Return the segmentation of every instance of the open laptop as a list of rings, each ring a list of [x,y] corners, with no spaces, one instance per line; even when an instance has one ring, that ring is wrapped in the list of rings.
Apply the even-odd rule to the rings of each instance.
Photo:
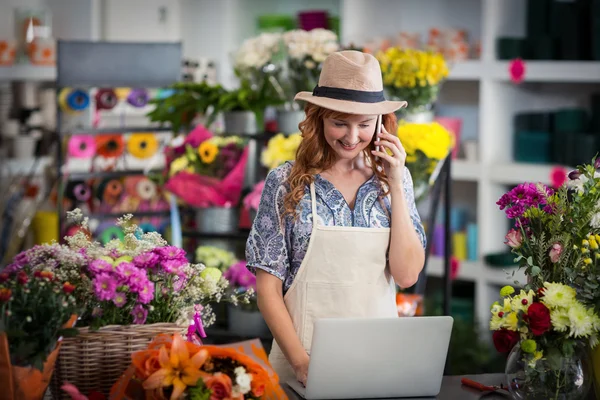
[[[309,400],[318,399],[343,399],[410,398],[435,397],[439,394],[443,376],[454,318],[447,316],[429,317],[367,318],[341,318],[316,320],[314,328],[306,388],[295,380],[286,383],[302,397]]]

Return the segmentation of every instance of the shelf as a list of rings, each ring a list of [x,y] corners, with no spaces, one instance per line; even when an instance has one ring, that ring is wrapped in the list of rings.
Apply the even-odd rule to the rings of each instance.
[[[0,66],[0,81],[27,81],[50,82],[56,80],[56,67],[52,66],[37,66],[25,64],[21,65],[5,66]]]
[[[524,82],[578,82],[585,83],[600,82],[600,62],[596,61],[530,61],[524,60],[525,68],[525,73]],[[486,74],[489,73],[493,79],[504,81],[510,81],[509,67],[510,61],[497,61],[491,64],[491,68],[485,68]]]
[[[34,163],[37,160],[34,158],[29,158],[25,159],[10,159],[0,160],[0,169],[2,175],[25,175],[31,173]],[[53,159],[50,155],[37,158],[38,162],[33,175],[40,175],[45,167],[52,163]]]
[[[460,263],[459,272],[456,279],[471,282],[477,281],[480,275],[479,272],[482,264],[477,261],[461,261]],[[444,261],[442,257],[430,255],[427,267],[427,276],[434,277],[443,277],[444,273]]]
[[[481,61],[477,60],[466,60],[464,61],[460,61],[453,63],[449,63],[449,73],[448,80],[459,81],[472,81],[481,79],[482,75],[482,65]]]
[[[478,283],[482,282],[487,284],[500,286],[513,284],[515,280],[520,282],[524,282],[525,278],[523,271],[516,271],[517,267],[493,267],[486,264],[482,261],[472,261],[466,260],[460,262],[459,271],[456,280]],[[443,258],[435,256],[430,256],[427,268],[427,275],[431,277],[443,277]],[[514,277],[510,274],[515,271]]]
[[[551,173],[554,168],[565,168],[568,172],[572,168],[559,165],[534,164],[524,163],[507,163],[505,164],[497,164],[489,166],[489,177],[492,182],[510,185],[514,185],[525,182],[551,184]]]
[[[108,178],[106,179],[117,178],[126,176],[145,175],[149,175],[155,173],[162,173],[162,170],[152,170],[148,171],[142,170],[124,170],[122,171],[108,171],[86,172],[73,172],[64,174],[64,178],[69,181],[90,179],[95,178]]]
[[[148,126],[144,127],[136,127],[134,126],[130,127],[124,126],[126,127],[95,128],[79,128],[72,130],[62,132],[60,136],[89,135],[116,134],[120,134],[140,132],[161,132],[168,133],[172,132],[172,128],[168,127],[155,126],[155,127]]]
[[[465,181],[476,182],[481,179],[481,163],[475,162],[459,159],[453,159],[451,167],[451,175],[453,180],[460,181]]]

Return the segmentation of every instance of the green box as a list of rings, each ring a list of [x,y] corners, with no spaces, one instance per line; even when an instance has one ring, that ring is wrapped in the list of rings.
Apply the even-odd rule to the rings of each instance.
[[[520,38],[501,37],[497,39],[497,58],[501,60],[511,60],[516,58],[520,58],[524,59],[528,58],[527,45],[526,39]]]
[[[563,109],[555,112],[554,119],[554,131],[566,133],[573,132],[586,132],[589,126],[588,119],[588,114],[586,110],[581,108],[573,108],[571,109]]]
[[[551,132],[553,129],[553,112],[526,112],[524,113],[520,113],[515,115],[514,120],[514,131],[540,131]]]
[[[552,136],[550,132],[540,131],[516,131],[514,138],[514,160],[518,162],[535,163],[550,163],[552,151],[551,145],[552,143],[551,138]]]
[[[567,151],[566,160],[568,165],[574,166],[590,162],[598,151],[598,143],[599,141],[597,136],[589,133],[573,133],[569,138],[566,149]]]
[[[528,55],[530,59],[535,60],[555,60],[558,56],[558,41],[550,36],[539,36],[537,37],[531,37],[526,40],[526,47],[528,50]]]

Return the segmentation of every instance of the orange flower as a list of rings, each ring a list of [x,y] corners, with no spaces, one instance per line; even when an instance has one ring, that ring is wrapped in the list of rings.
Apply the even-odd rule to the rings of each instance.
[[[195,354],[190,359],[190,353],[184,341],[179,334],[174,334],[173,341],[169,351],[166,346],[161,347],[159,351],[158,361],[161,368],[148,377],[143,383],[144,390],[173,386],[173,390],[170,399],[175,400],[179,398],[184,392],[188,386],[195,386],[198,380],[205,377],[209,377],[206,373],[199,370],[208,358],[208,352],[202,349]]]
[[[161,368],[159,360],[159,350],[142,350],[144,351],[139,351],[132,354],[132,363],[136,369],[136,377],[142,380],[146,380],[150,376]]]
[[[230,399],[232,394],[232,383],[231,378],[227,375],[219,372],[205,379],[206,388],[210,390],[211,394],[210,400],[223,400]]]

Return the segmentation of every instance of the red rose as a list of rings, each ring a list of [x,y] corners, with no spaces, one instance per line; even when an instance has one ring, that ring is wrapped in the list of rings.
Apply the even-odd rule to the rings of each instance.
[[[529,306],[526,316],[526,320],[532,333],[536,336],[539,336],[550,330],[551,324],[550,311],[544,304],[539,302],[535,302]]]
[[[231,378],[227,375],[219,372],[206,379],[205,384],[207,388],[211,391],[211,395],[210,400],[221,400],[226,399],[231,397],[232,391],[232,383]]]
[[[515,345],[519,342],[519,333],[505,329],[501,329],[493,332],[493,339],[494,345],[496,349],[499,353],[506,353],[510,352]]]

